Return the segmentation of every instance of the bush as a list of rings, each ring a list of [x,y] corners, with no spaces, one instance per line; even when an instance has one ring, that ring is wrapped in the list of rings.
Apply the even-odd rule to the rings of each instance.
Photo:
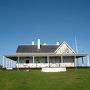
[[[0,65],[0,69],[1,68],[4,66]]]

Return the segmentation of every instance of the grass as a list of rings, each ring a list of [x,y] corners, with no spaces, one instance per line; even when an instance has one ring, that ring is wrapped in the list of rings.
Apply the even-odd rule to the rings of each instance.
[[[0,90],[90,90],[90,68],[88,69],[71,69],[67,70],[67,72],[51,73],[45,73],[38,70],[39,71],[34,70],[29,72],[21,71],[0,71]]]

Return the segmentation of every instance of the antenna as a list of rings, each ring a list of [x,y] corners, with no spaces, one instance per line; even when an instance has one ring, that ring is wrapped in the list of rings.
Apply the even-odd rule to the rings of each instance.
[[[76,34],[75,36],[75,48],[77,54],[78,52],[77,41]]]

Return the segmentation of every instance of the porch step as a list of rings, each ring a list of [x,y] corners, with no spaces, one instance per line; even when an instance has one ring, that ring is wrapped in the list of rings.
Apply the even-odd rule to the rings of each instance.
[[[61,67],[59,68],[42,68],[42,72],[65,72],[66,70],[66,68],[65,67]]]

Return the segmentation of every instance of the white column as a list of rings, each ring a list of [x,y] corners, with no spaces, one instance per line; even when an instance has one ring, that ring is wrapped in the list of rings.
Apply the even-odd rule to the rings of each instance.
[[[33,67],[35,67],[34,55],[33,58]]]
[[[48,57],[47,55],[48,67],[50,67],[49,55]]]
[[[12,61],[12,70],[13,68],[13,59]]]
[[[18,56],[17,65],[18,70],[19,68],[19,58]]]
[[[9,69],[10,67],[10,59],[8,63],[9,65]]]
[[[75,66],[77,69],[78,65],[78,59],[75,55]]]
[[[87,58],[87,66],[90,66],[90,60],[88,55]]]
[[[63,67],[63,56],[61,56],[61,63],[62,65],[61,66]]]
[[[11,64],[10,63],[11,63],[9,59],[9,67],[9,69]]]
[[[11,65],[10,65],[12,69],[12,60],[9,61],[11,61]]]
[[[34,63],[34,55],[33,57],[33,65]]]
[[[4,61],[5,57],[3,55],[3,60],[2,65],[4,69]]]
[[[84,61],[82,56],[82,66],[84,66]]]
[[[79,67],[79,62],[77,57],[77,67]]]
[[[7,68],[9,67],[9,63],[8,65],[9,61],[8,59],[7,62]]]
[[[37,67],[37,60],[38,62],[37,58],[39,57],[36,57],[36,69]]]
[[[5,64],[7,70],[7,59],[5,59],[6,61],[6,66]]]

